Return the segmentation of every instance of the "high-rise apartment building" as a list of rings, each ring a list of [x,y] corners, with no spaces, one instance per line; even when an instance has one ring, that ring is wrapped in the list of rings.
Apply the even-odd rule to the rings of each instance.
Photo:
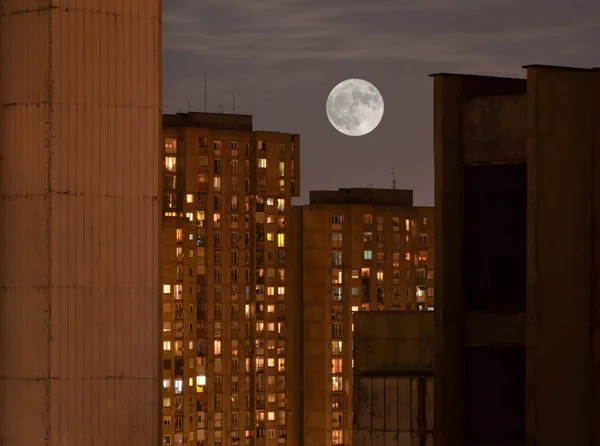
[[[104,445],[117,446],[154,445],[159,434],[160,254],[161,217],[160,212],[161,50],[161,0],[70,1],[2,0],[0,6],[0,444],[13,446],[59,444],[65,446]]]
[[[303,319],[303,362],[304,384],[303,392],[304,432],[304,445],[309,446],[352,445],[352,345],[353,313],[359,311],[394,310],[433,310],[434,253],[433,248],[433,207],[413,207],[413,194],[410,190],[342,189],[338,191],[321,191],[311,192],[309,205],[294,209],[294,242],[301,245],[301,271],[294,270],[294,275],[301,274],[300,286],[294,286],[294,292],[301,295]]]
[[[289,261],[289,221],[292,213],[291,198],[299,195],[300,142],[298,134],[252,131],[252,116],[202,113],[164,115],[163,284],[163,335],[162,444],[235,446],[252,445],[299,445],[300,395],[288,390],[300,387],[301,376],[288,370],[300,354],[289,347],[293,333],[300,330],[301,320],[292,311],[286,267]]]

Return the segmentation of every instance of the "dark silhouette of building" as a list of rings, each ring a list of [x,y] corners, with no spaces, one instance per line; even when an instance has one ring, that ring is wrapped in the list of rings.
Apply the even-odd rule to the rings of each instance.
[[[527,80],[448,74],[434,74],[434,109],[436,278],[435,446],[482,445],[600,445],[600,303],[598,287],[598,267],[600,248],[600,71],[543,66],[527,66]]]

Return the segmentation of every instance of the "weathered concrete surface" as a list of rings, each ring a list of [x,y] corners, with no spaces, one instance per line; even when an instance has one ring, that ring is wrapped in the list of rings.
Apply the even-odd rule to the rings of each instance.
[[[434,347],[434,312],[412,311],[380,311],[378,312],[358,312],[354,314],[354,374],[422,374],[433,373],[435,352]]]
[[[84,446],[101,445],[127,446],[156,444],[159,433],[160,299],[160,202],[159,149],[161,93],[161,0],[88,1],[64,0],[2,0],[0,12],[0,440],[3,446],[39,445]]]
[[[527,156],[529,183],[528,223],[527,322],[527,362],[528,440],[542,446],[569,444],[600,445],[598,410],[600,403],[598,384],[600,353],[595,335],[600,327],[598,312],[600,305],[597,269],[600,261],[598,254],[600,210],[599,195],[600,162],[599,151],[600,104],[598,100],[600,71],[563,69],[548,67],[529,67],[527,71],[528,93],[528,139]],[[563,216],[573,230],[565,237],[563,221],[557,216]],[[558,263],[554,259],[570,259]]]
[[[510,396],[523,411],[511,411],[518,416],[505,421],[524,423],[525,429],[515,429],[519,437],[510,443],[549,446],[568,444],[600,445],[600,388],[593,379],[600,371],[598,280],[597,267],[600,238],[598,220],[600,190],[598,149],[600,144],[599,70],[528,67],[527,80],[441,74],[434,77],[434,140],[436,180],[436,357],[435,377],[436,444],[444,446],[462,446],[475,425],[481,434],[492,418],[501,419],[494,404],[503,399],[497,392],[482,412],[478,404],[487,397],[473,398],[472,380],[466,380],[469,358],[479,349],[486,354],[469,371],[476,376],[492,376],[494,351],[527,348],[523,367],[517,354],[506,356],[494,369],[506,368],[522,379],[524,391],[515,392]],[[464,297],[471,280],[459,259],[465,259],[465,170],[469,164],[501,164],[526,161],[527,168],[527,231],[527,292],[526,315],[521,310],[509,312],[467,311]],[[496,376],[488,386],[481,380],[477,389],[486,395],[503,380]],[[488,414],[467,420],[467,413],[484,412]],[[499,443],[488,436],[488,441],[477,440],[479,445]],[[483,246],[495,237],[491,232]],[[524,140],[526,144],[525,157],[522,150]],[[517,399],[526,396],[523,403]]]
[[[354,446],[433,446],[433,418],[434,320],[432,312],[389,311],[385,312],[360,312],[355,314],[354,349],[355,364],[354,371]]]
[[[526,113],[527,103],[525,95],[499,95],[493,96],[471,98],[464,101],[462,108],[462,155],[464,163],[519,160],[525,159],[526,154]]]
[[[433,377],[413,377],[389,375],[390,376],[359,376],[354,379],[354,446],[433,446]]]

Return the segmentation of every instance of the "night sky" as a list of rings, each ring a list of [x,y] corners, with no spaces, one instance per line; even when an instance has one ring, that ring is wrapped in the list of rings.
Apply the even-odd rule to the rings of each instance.
[[[587,67],[600,66],[600,0],[238,0],[164,0],[163,99],[165,113],[186,112],[204,110],[204,71],[208,71],[208,111],[232,113],[232,93],[236,94],[236,113],[253,114],[255,129],[299,133],[301,137],[302,196],[296,204],[307,203],[309,190],[348,187],[390,187],[391,171],[394,167],[398,188],[414,189],[416,205],[433,205],[432,81],[427,75],[436,72],[450,72],[524,77],[523,64],[569,65]],[[331,89],[343,79],[356,77],[366,79],[379,89],[385,100],[385,114],[379,127],[365,137],[347,137],[333,129],[325,115],[325,101]]]

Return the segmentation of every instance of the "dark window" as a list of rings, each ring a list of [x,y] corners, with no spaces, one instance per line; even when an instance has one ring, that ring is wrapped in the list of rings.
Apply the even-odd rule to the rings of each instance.
[[[525,440],[525,348],[521,346],[495,346],[493,347],[476,347],[468,348],[466,352],[465,401],[466,405],[465,422],[465,442],[477,444],[524,444]]]
[[[515,164],[472,166],[465,168],[464,179],[465,224],[464,281],[465,302],[468,310],[488,310],[518,312],[525,311],[526,250],[526,221],[527,187],[526,164]]]

